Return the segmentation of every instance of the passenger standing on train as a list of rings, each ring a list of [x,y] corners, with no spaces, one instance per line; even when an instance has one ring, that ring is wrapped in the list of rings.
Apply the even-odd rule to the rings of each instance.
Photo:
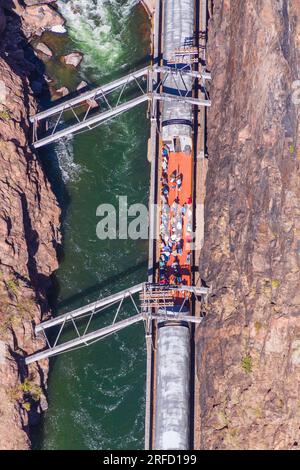
[[[176,180],[177,175],[177,171],[176,169],[171,173],[170,178],[170,182],[175,182]]]
[[[164,173],[162,177],[161,176],[161,181],[163,185],[167,184],[168,182],[167,178],[166,177]]]
[[[168,200],[166,196],[162,194],[161,197],[162,204],[168,204]]]
[[[176,213],[178,206],[177,198],[172,204],[172,205],[171,207],[173,212]]]
[[[162,168],[165,173],[167,169],[167,160],[164,158],[162,162]]]
[[[167,196],[169,192],[169,188],[168,185],[164,185],[162,189],[162,191],[163,195]]]
[[[177,242],[176,249],[177,253],[180,255],[181,255],[183,251],[182,249],[182,245],[180,241],[178,244]]]
[[[182,174],[181,174],[177,176],[176,181],[178,189],[179,190],[181,190],[182,182]]]
[[[176,185],[177,171],[175,170],[171,173],[170,177],[170,181],[172,189],[176,189]]]

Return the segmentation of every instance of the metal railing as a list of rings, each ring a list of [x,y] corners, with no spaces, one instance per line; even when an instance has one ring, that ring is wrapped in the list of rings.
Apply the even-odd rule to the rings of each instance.
[[[188,66],[181,68],[162,66],[148,66],[110,83],[81,94],[31,117],[33,133],[32,141],[34,148],[39,148],[69,135],[76,134],[88,129],[92,129],[139,105],[148,101],[152,102],[151,110],[155,110],[155,100],[184,102],[196,106],[211,106],[207,94],[205,99],[196,99],[191,96],[196,80],[200,80],[204,90],[205,88],[205,81],[209,79],[211,74],[195,72]],[[168,91],[164,91],[164,85],[168,81]],[[170,93],[170,82],[172,86],[172,93]],[[153,111],[150,112],[152,118]]]
[[[147,283],[141,283],[134,286],[107,297],[88,304],[82,307],[66,313],[37,325],[35,329],[36,334],[42,334],[46,341],[47,346],[45,350],[41,351],[29,356],[25,360],[26,364],[45,359],[63,352],[72,350],[89,345],[111,334],[119,331],[126,327],[141,321],[156,320],[165,321],[169,320],[179,322],[184,321],[188,322],[199,323],[201,319],[187,315],[183,312],[183,308],[186,302],[192,295],[199,296],[204,296],[208,294],[208,289],[205,287],[185,286],[177,286],[173,285],[165,286]],[[91,331],[93,324],[93,320],[99,317],[99,313],[112,307],[114,310],[114,315],[111,324],[105,326]],[[126,299],[130,302],[130,306],[135,311],[134,315],[116,322]],[[180,305],[178,305],[178,298],[176,298],[177,306],[177,312],[172,312],[176,292],[185,292],[187,295],[180,299]],[[70,334],[70,326],[76,338],[64,340],[63,334],[67,331]],[[140,292],[141,302],[141,306],[133,297]],[[53,336],[53,328],[58,327],[58,331]],[[50,341],[47,331],[50,329],[52,333]],[[168,302],[164,301],[168,298]]]

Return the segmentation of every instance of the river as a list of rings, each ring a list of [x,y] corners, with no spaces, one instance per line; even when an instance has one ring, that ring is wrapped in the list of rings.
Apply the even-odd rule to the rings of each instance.
[[[150,169],[147,160],[147,141],[149,133],[149,125],[146,116],[146,107],[141,106],[90,132],[86,132],[41,151],[40,156],[63,210],[63,248],[60,258],[60,266],[54,277],[55,288],[50,299],[55,315],[62,313],[135,284],[146,279],[147,267],[148,242],[141,240],[99,240],[96,235],[96,226],[99,219],[96,215],[98,204],[109,203],[117,206],[119,196],[128,195],[128,203],[143,203],[147,205]],[[49,408],[34,434],[33,445],[35,449],[143,449],[144,425],[146,358],[143,325],[135,325],[90,347],[64,354],[51,360],[48,387]],[[75,76],[62,68],[59,61],[54,59],[46,68],[56,78],[57,84],[73,87],[83,79],[95,85],[120,77],[129,70],[146,64],[149,51],[149,24],[145,13],[135,0],[116,1],[92,0],[70,0],[66,2],[58,2],[61,10],[67,20],[68,38],[58,38],[49,34],[44,37],[48,43],[63,52],[76,48],[86,54],[80,72]],[[111,317],[111,312],[98,319],[99,326],[108,322]],[[122,315],[135,313],[125,308]]]

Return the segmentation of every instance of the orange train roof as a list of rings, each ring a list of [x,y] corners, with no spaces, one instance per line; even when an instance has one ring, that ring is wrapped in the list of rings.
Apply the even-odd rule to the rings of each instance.
[[[170,208],[176,199],[180,207],[182,207],[191,201],[193,185],[193,161],[191,153],[179,152],[169,152],[167,175],[169,191],[168,198]],[[179,263],[182,281],[186,285],[191,285],[191,261],[187,263],[187,257],[191,250],[190,243],[187,241],[188,233],[186,229],[188,214],[186,213],[182,219],[182,254],[176,256]],[[171,183],[170,178],[174,170],[178,174],[182,175],[182,185],[179,191],[177,184]],[[170,277],[170,283],[172,283],[172,269],[171,267],[175,258],[172,254],[167,264],[167,268],[166,272]],[[191,203],[187,208],[187,211],[192,209]],[[170,223],[170,234],[171,232],[171,221]],[[161,184],[159,188],[163,188]]]

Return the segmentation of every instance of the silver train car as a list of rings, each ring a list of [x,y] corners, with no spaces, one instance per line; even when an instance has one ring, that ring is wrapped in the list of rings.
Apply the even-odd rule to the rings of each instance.
[[[159,323],[158,328],[156,381],[155,440],[155,444],[154,448],[157,450],[188,450],[190,447],[190,371],[191,367],[190,360],[190,332],[188,324],[168,323]]]
[[[189,64],[190,56],[178,55],[178,51],[190,46],[193,42],[194,36],[195,12],[195,4],[194,0],[164,0],[163,53],[163,62],[165,66],[185,70],[189,70]],[[191,104],[173,101],[168,101],[163,103],[162,120],[162,140],[169,145],[170,149],[174,152],[174,139],[177,138],[177,145],[181,145],[179,150],[184,151],[186,146],[192,147],[192,124],[193,112]],[[164,82],[163,91],[177,96],[184,95],[191,96],[192,82],[192,78],[185,77],[184,81],[178,76],[175,82],[170,75]]]

